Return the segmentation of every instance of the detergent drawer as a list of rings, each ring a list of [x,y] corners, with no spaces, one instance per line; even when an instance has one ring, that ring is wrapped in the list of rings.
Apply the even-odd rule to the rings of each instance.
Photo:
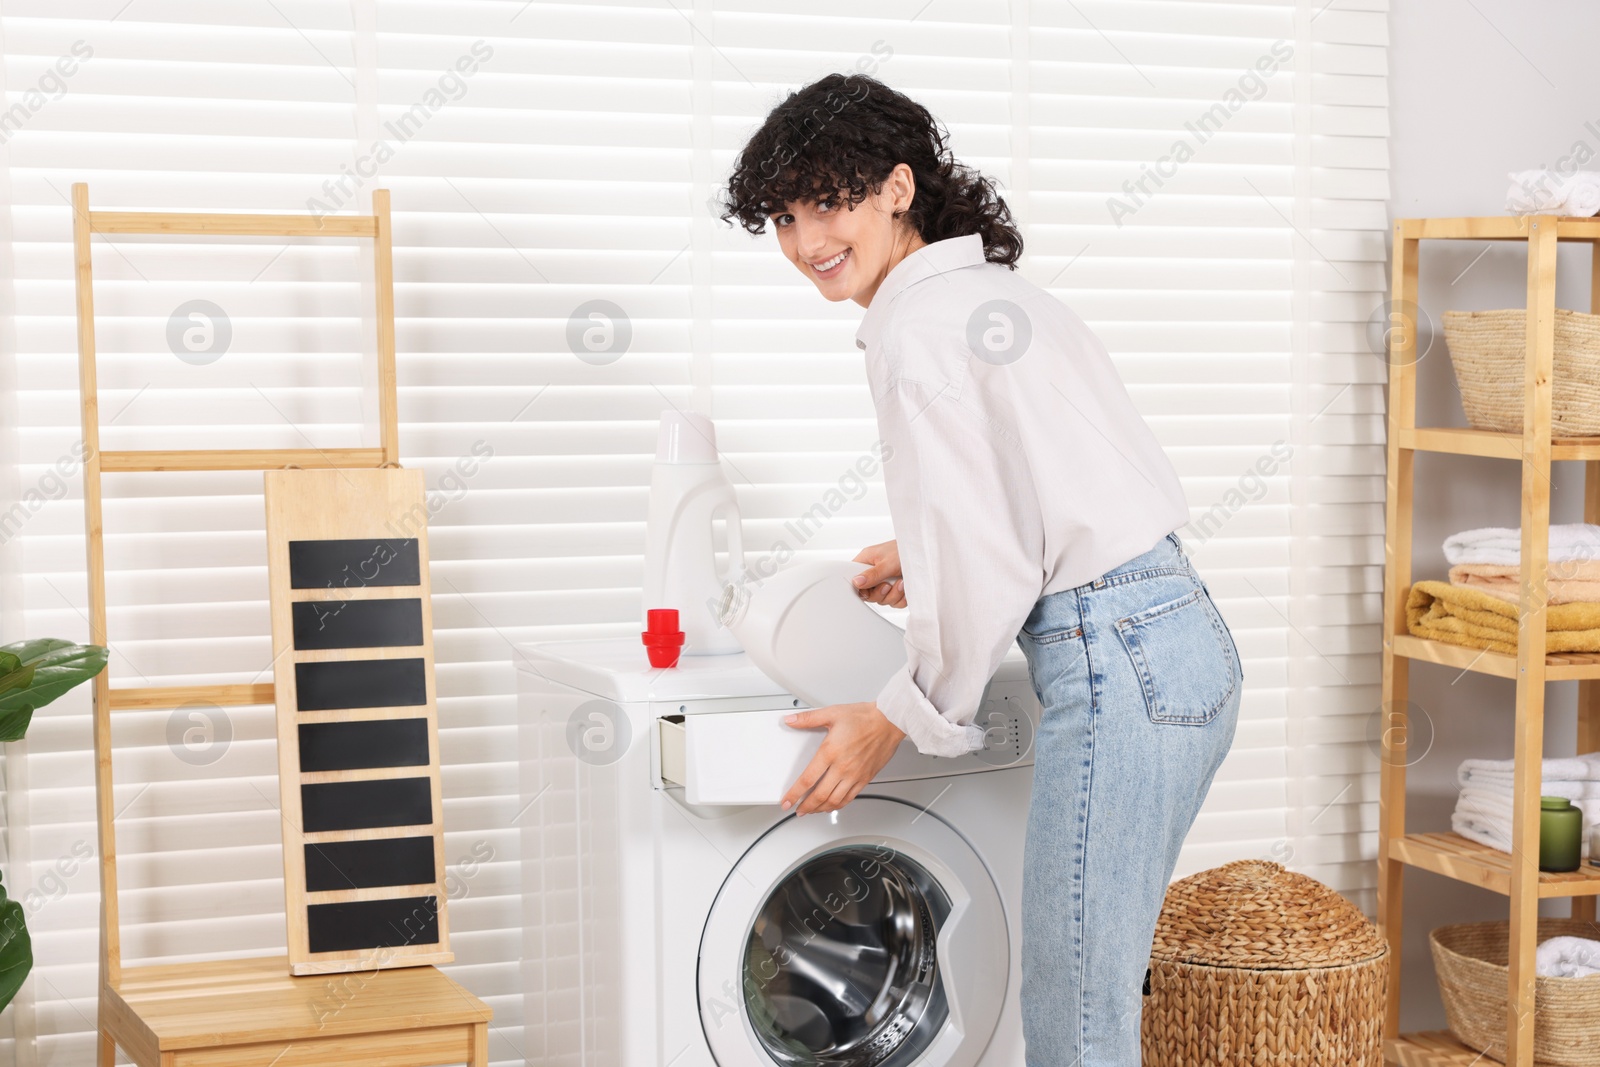
[[[663,716],[657,719],[660,778],[665,786],[683,786],[686,803],[709,805],[740,805],[777,804],[809,762],[825,735],[822,730],[801,730],[786,726],[782,718],[796,710],[791,707],[767,710]]]
[[[781,707],[772,709],[709,711],[661,715],[655,719],[656,776],[664,787],[682,786],[686,803],[702,805],[742,805],[777,804],[810,761],[826,734],[820,729],[800,729],[784,725],[783,717],[801,708]],[[946,777],[1033,765],[1033,740],[1042,710],[1025,672],[1020,678],[995,676],[973,721],[985,730],[982,749],[952,758],[922,754],[907,740],[872,781],[882,783]]]

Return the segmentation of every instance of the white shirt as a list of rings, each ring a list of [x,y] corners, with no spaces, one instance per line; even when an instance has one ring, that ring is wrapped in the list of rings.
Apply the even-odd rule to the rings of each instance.
[[[906,664],[877,695],[877,705],[925,754],[956,755],[982,747],[983,730],[973,724],[984,689],[1040,596],[1084,584],[1153,547],[1190,517],[1177,474],[1128,396],[1102,342],[1069,307],[1003,265],[987,263],[979,235],[937,241],[910,254],[890,271],[875,294],[855,338],[863,350],[885,453],[884,478],[907,597]]]

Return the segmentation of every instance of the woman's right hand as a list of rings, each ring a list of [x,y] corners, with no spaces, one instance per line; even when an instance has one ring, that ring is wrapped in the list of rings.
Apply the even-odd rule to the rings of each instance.
[[[853,579],[860,597],[869,602],[897,608],[906,607],[906,600],[897,543],[894,539],[886,542],[868,547],[855,557],[855,562],[869,564],[871,568]]]

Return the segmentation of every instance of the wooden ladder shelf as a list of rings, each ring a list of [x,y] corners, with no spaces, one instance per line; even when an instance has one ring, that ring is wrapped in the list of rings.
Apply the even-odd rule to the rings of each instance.
[[[1546,580],[1552,460],[1585,462],[1584,521],[1600,523],[1600,437],[1552,439],[1552,374],[1558,241],[1588,242],[1592,249],[1591,312],[1600,312],[1600,218],[1537,216],[1397,220],[1394,226],[1389,364],[1382,688],[1383,710],[1377,905],[1379,923],[1391,951],[1391,972],[1385,1031],[1386,1061],[1410,1067],[1463,1067],[1490,1061],[1446,1032],[1399,1034],[1403,871],[1408,864],[1509,896],[1510,938],[1506,1055],[1507,1067],[1534,1067],[1536,925],[1540,898],[1569,897],[1573,916],[1594,921],[1600,867],[1560,875],[1538,871],[1540,794],[1546,682],[1575,679],[1579,684],[1576,744],[1579,753],[1600,749],[1600,654],[1546,654]],[[1404,609],[1412,581],[1413,459],[1418,451],[1502,458],[1521,461],[1521,564],[1523,577],[1518,652],[1512,656],[1418,638],[1408,633]],[[1416,329],[1419,242],[1432,239],[1520,241],[1528,247],[1524,431],[1520,434],[1416,426]],[[1513,851],[1508,854],[1451,833],[1406,833],[1405,820],[1409,666],[1413,659],[1515,680]]]
[[[138,471],[219,471],[399,466],[389,191],[373,191],[373,216],[314,217],[281,215],[91,212],[85,183],[72,188],[82,426],[85,449],[84,482],[90,641],[105,646],[107,610],[102,515],[102,475]],[[374,241],[380,443],[369,448],[101,452],[90,237],[95,234],[130,234],[369,238]],[[98,1065],[112,1067],[118,1046],[141,1067],[308,1067],[314,1064],[382,1064],[388,1067],[427,1067],[455,1062],[485,1067],[490,1008],[431,965],[329,976],[291,978],[287,957],[270,957],[124,968],[121,954],[112,772],[112,713],[117,710],[170,708],[199,699],[221,707],[274,704],[273,684],[113,688],[108,667],[93,683],[93,723],[101,895]]]

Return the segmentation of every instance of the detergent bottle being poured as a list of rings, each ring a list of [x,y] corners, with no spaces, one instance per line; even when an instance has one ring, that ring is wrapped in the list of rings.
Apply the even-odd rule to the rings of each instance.
[[[644,609],[677,608],[685,641],[681,653],[686,656],[740,652],[742,647],[718,616],[725,585],[737,580],[743,569],[742,536],[736,495],[720,466],[713,422],[701,413],[663,411],[649,497],[643,589]],[[715,557],[714,521],[720,514],[725,522],[728,550],[726,571],[719,574]]]

